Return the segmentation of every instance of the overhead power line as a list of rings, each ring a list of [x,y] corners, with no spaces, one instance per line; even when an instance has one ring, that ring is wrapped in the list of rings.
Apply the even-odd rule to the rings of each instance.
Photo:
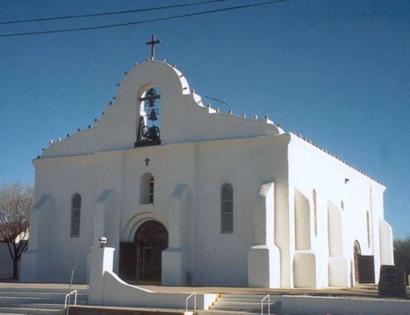
[[[132,13],[152,11],[168,9],[189,7],[213,3],[218,3],[232,0],[207,0],[205,1],[201,1],[172,5],[152,7],[146,8],[115,11],[102,12],[98,13],[84,14],[71,15],[50,17],[38,18],[27,19],[7,21],[0,21],[0,25],[13,24],[25,23],[30,22],[38,22],[60,20],[71,19],[84,18],[106,16],[115,15],[119,15]]]
[[[143,24],[162,21],[172,20],[190,17],[210,14],[219,12],[223,12],[235,10],[248,8],[265,6],[281,2],[284,2],[288,0],[271,0],[267,1],[244,5],[234,6],[223,8],[217,9],[207,10],[196,12],[157,18],[148,19],[144,20],[127,22],[115,24],[108,24],[95,26],[74,28],[66,28],[50,30],[29,32],[0,34],[0,38],[13,37],[25,36],[40,35],[58,33],[62,33],[75,32],[95,30],[105,29],[135,25]]]
[[[230,105],[228,104],[224,101],[218,98],[213,97],[202,94],[201,95],[202,97],[213,100],[224,105],[228,105],[226,106]]]

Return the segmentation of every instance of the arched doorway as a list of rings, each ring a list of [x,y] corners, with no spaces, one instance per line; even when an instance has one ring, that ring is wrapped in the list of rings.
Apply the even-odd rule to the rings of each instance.
[[[360,284],[375,283],[375,276],[374,259],[374,255],[361,255],[361,248],[359,242],[356,240],[353,247],[354,253],[354,269],[355,283]]]
[[[354,251],[353,259],[354,271],[354,279],[356,284],[360,283],[359,282],[359,264],[361,252],[361,250],[359,242],[356,240],[354,243],[353,249]]]
[[[135,234],[134,240],[137,245],[137,280],[148,281],[161,281],[162,252],[164,250],[168,248],[168,233],[165,227],[159,222],[151,220],[144,223],[139,227]]]
[[[120,247],[120,257],[119,268],[120,277],[125,280],[130,281],[161,282],[162,252],[163,251],[168,248],[168,232],[164,225],[157,221],[153,220],[149,220],[140,225],[134,235],[134,241],[130,242],[121,242]]]

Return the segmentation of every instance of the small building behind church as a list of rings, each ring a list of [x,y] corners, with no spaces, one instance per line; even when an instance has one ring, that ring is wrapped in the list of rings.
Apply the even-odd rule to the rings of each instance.
[[[0,280],[8,280],[12,279],[13,275],[13,261],[10,255],[9,250],[7,244],[4,240],[0,238]]]
[[[32,212],[29,249],[23,256],[22,281],[69,282],[71,270],[75,270],[75,282],[86,282],[89,268],[87,257],[90,248],[98,245],[98,239],[104,235],[108,240],[107,246],[115,248],[114,269],[124,281],[135,283],[153,283],[171,285],[244,286],[272,288],[302,288],[346,287],[361,283],[374,283],[378,281],[380,265],[393,265],[392,229],[384,218],[383,185],[303,138],[280,128],[267,118],[236,116],[204,104],[200,96],[191,89],[184,74],[174,66],[151,58],[129,70],[119,84],[117,96],[106,108],[102,116],[86,129],[51,143],[33,163],[35,168],[35,205]]]

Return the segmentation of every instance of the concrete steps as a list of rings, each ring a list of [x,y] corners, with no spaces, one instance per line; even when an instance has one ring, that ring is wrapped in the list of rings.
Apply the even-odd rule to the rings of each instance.
[[[151,308],[129,307],[100,306],[89,305],[87,306],[71,306],[67,309],[70,315],[86,315],[88,314],[93,315],[98,314],[111,315],[115,315],[119,314],[124,315],[194,315],[192,311],[185,312],[185,310],[170,309],[158,308]]]
[[[62,315],[66,312],[64,312],[64,308],[62,308],[58,310],[54,310],[38,308],[28,307],[21,307],[17,308],[13,307],[0,307],[0,314],[4,315],[5,314],[13,315],[20,314],[25,314],[36,315],[45,314]]]
[[[69,290],[65,289],[29,288],[0,288],[0,314],[48,314],[60,315],[64,314],[64,305],[65,297]],[[88,304],[88,294],[87,290],[78,290],[77,304],[85,305]],[[73,295],[71,298],[71,304],[75,300]]]
[[[64,304],[65,296],[61,298],[57,298],[35,297],[4,297],[0,296],[0,306],[5,305],[13,304],[17,303],[22,304],[35,303],[39,304],[43,303],[50,304]],[[77,298],[77,304],[87,304],[87,299],[83,297],[79,297],[81,298]],[[71,300],[73,303],[74,299],[72,296]]]
[[[7,305],[7,307],[12,308],[26,308],[29,306],[30,308],[39,309],[49,310],[52,311],[57,310],[61,310],[64,306],[64,304],[43,303],[42,303],[23,303],[19,304],[13,304]]]
[[[261,302],[265,295],[250,295],[228,294],[221,295],[210,309],[207,314],[212,314],[231,315],[236,314],[240,315],[261,314]],[[270,300],[270,304],[268,304],[267,298],[264,303],[263,310],[264,314],[268,314],[269,308],[271,315],[278,314],[280,313],[280,296],[275,296],[271,295]]]

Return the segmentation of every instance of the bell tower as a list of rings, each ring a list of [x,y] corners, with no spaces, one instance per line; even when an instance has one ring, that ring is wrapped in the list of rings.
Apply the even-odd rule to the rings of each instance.
[[[159,108],[159,102],[160,96],[157,90],[153,87],[143,93],[139,99],[140,103],[140,108],[139,115],[137,118],[138,121],[137,126],[137,138],[135,143],[135,147],[139,146],[156,145],[161,144],[160,133],[160,127],[159,129],[160,122],[159,117],[160,113]],[[155,45],[159,44],[160,40],[155,37],[153,34],[151,40],[145,44],[151,46],[151,53],[150,60],[155,60]]]

